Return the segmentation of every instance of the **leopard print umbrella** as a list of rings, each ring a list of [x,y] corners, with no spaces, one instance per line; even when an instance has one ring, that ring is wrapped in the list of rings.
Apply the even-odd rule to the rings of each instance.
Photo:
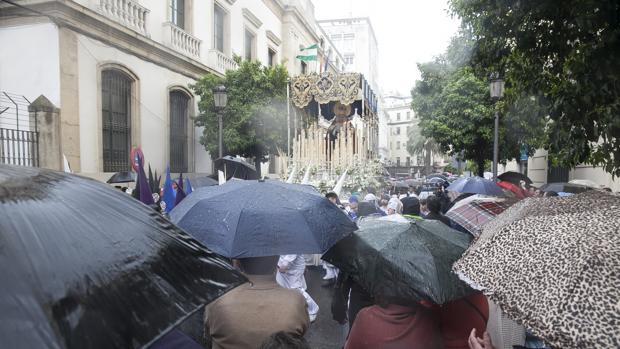
[[[453,270],[473,286],[484,290],[510,317],[526,326],[554,347],[567,348],[620,348],[620,196],[597,191],[592,191],[569,197],[533,198],[524,200],[514,205],[485,226],[480,237],[453,266]]]

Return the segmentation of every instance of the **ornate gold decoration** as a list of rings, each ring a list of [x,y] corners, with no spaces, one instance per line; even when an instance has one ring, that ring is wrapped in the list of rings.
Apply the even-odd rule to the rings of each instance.
[[[302,108],[309,104],[313,97],[311,91],[316,82],[318,78],[318,74],[312,74],[308,75],[300,75],[292,78],[291,83],[291,98],[293,102],[297,107]]]
[[[292,78],[291,82],[292,98],[293,103],[299,108],[303,108],[307,106],[313,98],[320,104],[326,104],[333,101],[339,102],[345,105],[352,104],[358,97],[360,93],[360,82],[361,77],[359,73],[344,73],[338,74],[327,72],[321,74],[313,73],[306,75],[300,75]]]

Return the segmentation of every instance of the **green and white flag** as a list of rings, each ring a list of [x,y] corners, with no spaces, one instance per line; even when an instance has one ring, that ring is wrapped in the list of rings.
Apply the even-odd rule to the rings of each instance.
[[[315,44],[308,47],[301,49],[302,53],[301,54],[296,56],[297,59],[304,61],[317,61],[318,53],[318,44]]]

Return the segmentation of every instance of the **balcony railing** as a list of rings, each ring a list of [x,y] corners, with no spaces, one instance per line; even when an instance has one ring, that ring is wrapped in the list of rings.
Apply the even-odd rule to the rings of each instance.
[[[231,58],[227,56],[218,50],[214,49],[210,49],[208,53],[208,65],[214,69],[218,72],[222,74],[229,70],[235,70],[238,66],[236,62]]]
[[[200,58],[200,49],[201,41],[170,22],[166,22],[164,25],[164,43],[176,50],[180,52],[190,56],[194,58]]]
[[[100,0],[99,5],[100,12],[109,18],[124,25],[129,28],[134,30],[144,35],[147,35],[147,17],[149,10],[139,5],[136,1],[130,0]]]

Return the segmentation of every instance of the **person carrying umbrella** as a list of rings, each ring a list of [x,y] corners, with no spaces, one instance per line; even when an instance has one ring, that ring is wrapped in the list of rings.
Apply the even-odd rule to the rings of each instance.
[[[322,286],[330,286],[334,284],[338,275],[338,269],[332,265],[322,260],[322,265],[325,272],[323,279],[324,280]],[[334,192],[328,192],[325,196],[330,202],[339,207],[339,200],[338,195]]]
[[[241,271],[248,277],[249,281],[226,294],[207,307],[205,313],[205,334],[212,342],[212,348],[255,348],[270,337],[274,333],[282,331],[297,336],[303,336],[308,328],[310,323],[305,299],[299,292],[281,287],[276,281],[275,270],[278,256],[269,256],[265,257],[254,257],[238,259]]]
[[[451,225],[450,219],[441,213],[441,203],[439,198],[435,196],[430,196],[427,200],[427,207],[429,211],[425,218],[428,220],[437,220],[443,223],[448,226],[452,226]]]
[[[388,298],[379,299],[379,304],[364,308],[359,313],[353,325],[344,348],[346,349],[397,348],[426,349],[439,349],[443,348],[436,319],[431,310],[426,308],[418,303],[399,300],[392,300]]]
[[[318,305],[307,292],[307,287],[304,275],[305,271],[305,259],[303,255],[293,254],[280,256],[277,265],[278,271],[276,275],[276,280],[279,285],[285,288],[298,290],[303,296],[307,304],[307,309],[310,321],[314,322],[317,316],[319,309]]]
[[[404,217],[416,220],[421,220],[423,219],[420,214],[420,200],[416,197],[408,197],[401,200],[403,207],[403,215]]]

